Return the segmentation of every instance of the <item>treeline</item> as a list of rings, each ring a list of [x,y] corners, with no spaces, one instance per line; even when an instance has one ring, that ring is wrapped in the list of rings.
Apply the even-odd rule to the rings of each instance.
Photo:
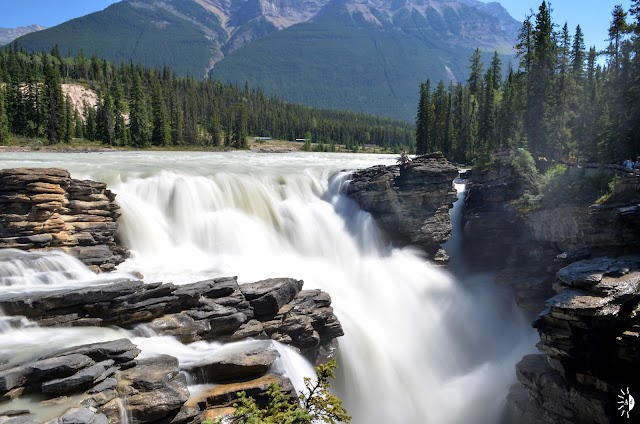
[[[633,0],[629,13],[620,6],[615,6],[609,30],[609,47],[600,53],[592,46],[587,52],[580,26],[571,34],[567,24],[560,29],[553,23],[549,6],[544,0],[537,13],[527,16],[520,31],[517,52],[519,61],[517,69],[510,68],[503,79],[502,65],[497,53],[485,71],[477,50],[471,60],[470,75],[465,85],[451,83],[448,87],[441,81],[434,89],[428,81],[421,85],[416,126],[416,140],[418,153],[441,149],[448,157],[458,161],[485,160],[495,151],[524,146],[537,157],[598,162],[619,162],[640,154],[640,0]],[[606,66],[597,64],[599,55],[606,56]]]
[[[213,146],[246,147],[248,135],[287,140],[310,137],[312,141],[327,145],[340,143],[355,151],[360,145],[371,144],[395,150],[404,149],[414,144],[414,128],[412,124],[369,115],[319,109],[286,102],[275,97],[268,97],[259,90],[252,90],[209,80],[199,80],[189,77],[179,77],[168,67],[151,69],[129,63],[114,64],[96,57],[88,58],[81,53],[75,57],[62,57],[57,46],[49,53],[28,53],[13,45],[0,51],[0,144],[5,143],[11,134],[32,138],[46,138],[51,143],[67,142],[74,138],[82,138],[116,146]],[[98,97],[97,107],[86,104],[82,116],[62,90],[62,83],[79,83],[95,91]]]

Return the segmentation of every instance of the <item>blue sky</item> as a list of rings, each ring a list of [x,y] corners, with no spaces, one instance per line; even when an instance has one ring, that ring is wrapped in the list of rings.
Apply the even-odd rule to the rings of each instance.
[[[117,0],[0,0],[0,27],[12,27],[38,24],[51,27],[70,19],[103,9]],[[583,30],[587,47],[594,45],[600,50],[606,47],[607,30],[611,19],[611,11],[616,4],[622,4],[627,11],[631,0],[556,0],[551,2],[553,10],[553,19],[557,24],[562,25],[567,21],[573,35],[576,25],[580,24]],[[501,0],[500,3],[520,22],[532,8],[536,12],[542,0]],[[481,0],[487,2],[490,0]]]
[[[585,43],[588,48],[595,45],[598,50],[602,50],[607,46],[608,30],[611,20],[611,12],[615,5],[621,4],[625,10],[629,10],[631,0],[551,0],[552,20],[561,27],[567,21],[572,35],[574,34],[576,25],[580,25],[585,35]],[[522,21],[532,8],[535,13],[543,0],[500,0],[500,2],[516,20]],[[480,0],[489,4],[488,0]]]

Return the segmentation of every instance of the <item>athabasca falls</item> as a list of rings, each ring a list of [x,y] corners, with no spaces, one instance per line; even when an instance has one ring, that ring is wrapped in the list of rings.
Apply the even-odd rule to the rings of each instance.
[[[120,274],[140,272],[147,283],[163,281],[184,284],[221,276],[237,276],[240,283],[275,277],[288,277],[304,280],[305,289],[321,289],[331,295],[332,305],[346,335],[339,338],[338,375],[333,386],[356,423],[499,423],[508,389],[515,381],[515,363],[534,349],[535,334],[512,300],[512,294],[494,284],[490,275],[468,275],[461,258],[460,217],[465,186],[457,183],[458,199],[451,210],[454,235],[445,247],[451,259],[450,270],[429,264],[416,249],[387,246],[371,216],[342,193],[351,170],[395,162],[396,156],[352,154],[160,153],[107,152],[87,154],[53,154],[5,153],[0,160],[0,168],[33,167],[56,167],[68,169],[73,177],[105,182],[116,195],[122,212],[118,237],[131,252],[131,257],[117,268]],[[146,357],[161,353],[175,356],[183,364],[226,347],[218,343],[197,342],[186,346],[171,338],[144,334],[128,334],[119,328],[39,328],[26,322],[17,327],[0,323],[0,359],[15,358],[23,352],[131,337]],[[0,260],[0,291],[25,291],[95,284],[96,279],[110,277],[92,275],[82,264],[62,254],[50,253],[41,262],[20,268],[15,261]],[[285,346],[280,366],[298,387],[304,376],[313,372],[311,365]]]

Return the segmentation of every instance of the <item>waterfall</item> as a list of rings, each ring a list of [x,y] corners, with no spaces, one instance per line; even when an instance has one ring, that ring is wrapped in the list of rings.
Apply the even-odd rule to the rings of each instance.
[[[458,283],[446,272],[427,263],[410,249],[388,249],[370,216],[342,194],[341,188],[346,182],[346,174],[340,173],[330,179],[318,172],[252,172],[242,169],[238,172],[223,171],[206,176],[195,176],[173,171],[162,171],[151,177],[130,179],[114,187],[123,211],[120,237],[132,248],[133,256],[121,269],[139,271],[153,280],[170,277],[175,283],[190,282],[210,276],[237,275],[242,283],[270,277],[285,276],[304,279],[306,288],[320,288],[331,294],[334,308],[345,329],[346,336],[340,339],[339,381],[334,385],[357,423],[386,422],[420,423],[427,422],[496,422],[507,388],[515,379],[514,364],[532,345],[530,326],[513,305],[508,295],[484,284],[482,296]]]
[[[120,271],[140,271],[147,281],[186,283],[219,276],[237,275],[242,283],[272,277],[290,277],[305,280],[305,289],[318,288],[329,293],[346,335],[339,339],[338,375],[334,388],[357,423],[494,423],[500,420],[501,408],[509,386],[515,381],[514,364],[533,347],[535,335],[507,292],[496,287],[487,276],[473,276],[459,280],[443,269],[432,266],[413,250],[388,247],[370,215],[341,193],[349,177],[339,171],[396,161],[390,156],[300,154],[290,155],[153,153],[71,157],[65,166],[76,176],[105,180],[116,194],[122,210],[119,237],[132,250],[132,257],[119,267]],[[301,374],[313,372],[291,362],[286,366]],[[114,169],[91,168],[91,163],[102,164],[110,160]],[[184,361],[191,353],[175,351]],[[459,225],[454,227],[454,238],[460,232]]]
[[[97,275],[90,270],[79,260],[60,251],[26,252],[14,249],[0,249],[0,293],[6,293],[42,291],[85,286],[90,283],[94,284],[105,283],[125,276],[130,277],[121,273],[116,273]]]

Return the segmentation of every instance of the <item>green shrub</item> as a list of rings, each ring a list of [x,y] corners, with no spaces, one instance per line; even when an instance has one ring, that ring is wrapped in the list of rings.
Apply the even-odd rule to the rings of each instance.
[[[510,163],[517,177],[526,184],[523,185],[534,192],[539,189],[540,183],[540,178],[537,167],[532,155],[525,149],[520,148],[515,151],[513,158]]]
[[[335,359],[326,364],[316,367],[317,382],[313,383],[310,378],[304,377],[306,391],[300,395],[297,402],[293,401],[291,397],[285,394],[280,386],[272,383],[267,390],[268,403],[264,408],[260,408],[253,398],[247,396],[245,392],[238,392],[239,402],[233,405],[236,409],[233,424],[304,424],[319,423],[334,424],[343,423],[347,424],[351,422],[351,418],[346,410],[342,405],[342,401],[330,393],[330,386],[329,379],[334,378],[337,365]],[[206,421],[202,424],[214,424]],[[218,424],[223,421],[217,420]]]
[[[588,204],[593,203],[599,199],[613,192],[613,188],[615,184],[615,177],[612,173],[602,169],[594,174],[589,175],[584,168],[576,172],[571,172],[571,169],[564,165],[556,165],[548,170],[543,177],[541,193],[543,197],[542,202],[545,207],[555,207],[564,204]]]

